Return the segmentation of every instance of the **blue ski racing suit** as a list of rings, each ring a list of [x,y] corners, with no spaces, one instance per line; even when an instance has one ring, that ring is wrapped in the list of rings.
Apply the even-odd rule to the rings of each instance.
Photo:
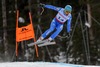
[[[52,21],[49,29],[44,32],[41,36],[43,39],[47,37],[50,33],[56,29],[56,31],[49,37],[51,40],[55,40],[53,39],[61,32],[63,28],[63,25],[66,21],[67,23],[67,32],[69,33],[70,32],[71,24],[72,16],[70,12],[67,16],[65,12],[64,13],[64,8],[54,6],[50,5],[46,5],[43,7],[54,10],[58,12],[57,14]]]

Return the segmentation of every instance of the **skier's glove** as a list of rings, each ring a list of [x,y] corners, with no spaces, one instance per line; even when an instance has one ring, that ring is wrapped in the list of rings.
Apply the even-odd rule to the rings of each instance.
[[[46,5],[41,3],[40,2],[40,6],[43,7]]]

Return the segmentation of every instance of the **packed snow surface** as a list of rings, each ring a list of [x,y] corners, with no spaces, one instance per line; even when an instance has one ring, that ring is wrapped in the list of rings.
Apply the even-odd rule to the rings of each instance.
[[[82,65],[68,64],[64,63],[60,63],[46,62],[6,62],[4,63],[3,61],[1,64],[0,62],[0,67],[100,67],[100,66],[90,66],[88,65],[89,66]]]

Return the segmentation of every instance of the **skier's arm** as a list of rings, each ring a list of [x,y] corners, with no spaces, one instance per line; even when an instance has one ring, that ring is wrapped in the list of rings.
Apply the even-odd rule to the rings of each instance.
[[[70,17],[67,22],[67,33],[70,33],[71,27],[71,23],[72,17]]]
[[[57,11],[58,11],[62,8],[60,7],[58,7],[51,5],[44,5],[45,8],[51,9]]]

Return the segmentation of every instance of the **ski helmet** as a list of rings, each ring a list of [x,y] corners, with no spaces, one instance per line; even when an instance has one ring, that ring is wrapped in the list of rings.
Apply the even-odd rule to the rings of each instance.
[[[67,11],[71,12],[72,11],[72,7],[70,5],[66,5],[65,7],[65,11]]]

